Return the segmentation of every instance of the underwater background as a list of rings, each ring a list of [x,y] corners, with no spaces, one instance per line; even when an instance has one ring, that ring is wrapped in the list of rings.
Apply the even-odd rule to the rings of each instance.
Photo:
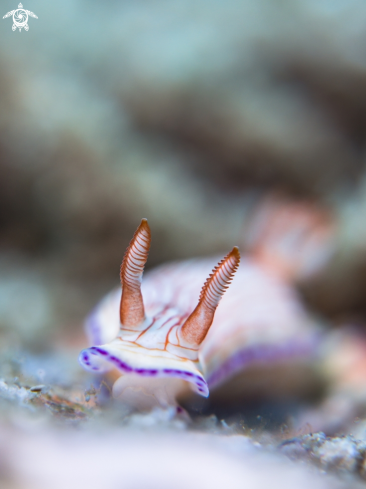
[[[306,478],[318,488],[363,487],[366,473],[366,49],[366,5],[361,0],[117,0],[66,0],[59,3],[31,0],[23,6],[38,16],[28,18],[29,30],[12,30],[12,17],[0,21],[0,478],[3,488],[83,487],[150,488],[210,487],[255,488],[301,486]],[[300,278],[293,284],[306,310],[320,322],[331,339],[326,348],[321,384],[306,400],[295,391],[291,399],[245,399],[224,408],[192,406],[187,418],[177,420],[168,413],[127,414],[110,398],[103,380],[84,372],[77,361],[79,350],[88,346],[83,321],[101,297],[118,284],[122,256],[141,218],[148,218],[153,235],[147,270],[168,261],[223,254],[239,243],[243,254],[252,250],[246,241],[255,211],[268,201],[303,202],[327,214],[332,221],[331,252],[317,272]],[[17,8],[15,0],[3,0],[3,15]],[[328,379],[336,377],[337,388],[323,387],[324,370]],[[338,373],[346,363],[347,375]],[[347,343],[347,351],[337,349]]]

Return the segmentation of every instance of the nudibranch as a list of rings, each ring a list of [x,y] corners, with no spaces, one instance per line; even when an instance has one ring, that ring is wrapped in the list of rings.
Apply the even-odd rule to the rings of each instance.
[[[104,372],[114,368],[122,374],[113,387],[113,392],[116,397],[123,396],[127,403],[141,392],[147,399],[139,400],[139,404],[151,406],[157,403],[162,406],[174,404],[176,395],[189,384],[200,396],[207,397],[209,392],[199,359],[199,350],[213,322],[216,309],[239,266],[240,254],[237,246],[215,266],[206,281],[202,281],[203,286],[199,296],[189,288],[185,290],[185,279],[174,289],[159,281],[149,280],[145,288],[142,278],[151,242],[151,233],[147,220],[143,219],[135,233],[125,254],[120,271],[122,290],[106,298],[102,306],[97,309],[89,321],[89,333],[94,346],[81,351],[79,358],[81,365],[91,372]],[[115,307],[115,298],[120,306]]]
[[[219,257],[194,259],[162,265],[146,273],[141,285],[141,278],[150,242],[150,232],[147,222],[143,220],[128,249],[121,268],[122,287],[109,293],[97,306],[87,320],[87,332],[91,346],[80,354],[80,363],[92,373],[114,368],[123,374],[114,385],[115,396],[140,389],[166,400],[168,394],[190,384],[198,394],[215,398],[230,403],[248,395],[271,396],[297,396],[313,392],[319,378],[316,361],[322,333],[317,324],[308,314],[292,284],[297,277],[312,274],[327,260],[332,229],[329,218],[313,206],[270,201],[259,209],[256,217],[246,231],[250,246],[239,267],[239,251],[235,247],[215,269]],[[228,291],[222,295],[236,272]],[[213,273],[205,283],[206,278],[214,268]],[[220,299],[220,306],[215,310]]]

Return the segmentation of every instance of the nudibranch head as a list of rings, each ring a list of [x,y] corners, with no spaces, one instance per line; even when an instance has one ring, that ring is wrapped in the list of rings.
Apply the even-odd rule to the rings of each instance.
[[[174,378],[187,381],[196,392],[202,396],[207,397],[209,392],[198,357],[199,348],[210,328],[219,302],[237,270],[240,260],[240,254],[237,246],[215,267],[203,286],[197,305],[193,311],[181,306],[184,300],[167,302],[163,298],[159,298],[159,283],[153,299],[149,298],[146,311],[141,289],[142,277],[151,242],[151,233],[147,220],[143,219],[135,233],[125,254],[121,268],[122,293],[120,303],[120,331],[113,329],[116,322],[113,308],[110,319],[111,331],[102,333],[104,337],[96,341],[96,345],[86,349],[80,353],[79,360],[83,367],[94,373],[107,371],[116,368],[123,374],[127,374],[132,382],[146,386],[144,379]],[[124,380],[115,384],[114,390],[117,394],[124,385]],[[108,314],[109,307],[101,310]]]

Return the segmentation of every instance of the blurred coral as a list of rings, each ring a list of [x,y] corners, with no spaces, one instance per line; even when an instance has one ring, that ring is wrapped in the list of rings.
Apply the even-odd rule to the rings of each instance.
[[[0,163],[1,189],[0,247],[16,247],[58,261],[63,271],[83,280],[105,279],[111,285],[116,264],[137,219],[147,215],[156,229],[151,265],[165,259],[222,251],[237,237],[249,205],[267,190],[280,189],[327,203],[340,218],[336,257],[325,275],[312,284],[309,298],[317,307],[332,314],[365,307],[365,259],[361,218],[364,164],[363,145],[363,115],[366,106],[363,91],[366,63],[361,50],[366,33],[362,27],[366,11],[359,2],[284,2],[275,5],[267,0],[256,2],[192,2],[117,3],[110,1],[107,7],[82,1],[65,3],[51,24],[45,20],[54,16],[53,5],[45,6],[38,23],[28,34],[28,44],[5,28],[1,33],[3,44],[13,46],[2,50]],[[89,21],[81,25],[76,19],[87,9]],[[350,285],[345,292],[342,286],[345,275]],[[19,63],[14,62],[13,52],[19,53]]]

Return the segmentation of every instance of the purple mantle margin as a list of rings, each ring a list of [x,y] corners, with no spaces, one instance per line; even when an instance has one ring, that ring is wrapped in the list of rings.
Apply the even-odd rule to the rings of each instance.
[[[258,365],[263,365],[273,363],[277,363],[295,358],[311,358],[315,357],[317,347],[320,341],[319,335],[315,335],[317,336],[310,339],[306,342],[299,340],[294,340],[280,346],[266,345],[259,345],[255,347],[240,350],[233,355],[217,369],[212,372],[208,377],[207,382],[210,388],[215,387],[247,366]]]
[[[92,356],[98,356],[113,364],[116,367],[123,372],[128,373],[135,373],[142,376],[157,377],[176,377],[195,384],[199,392],[202,396],[207,397],[209,393],[208,385],[203,377],[183,370],[175,369],[154,369],[134,368],[124,362],[104,349],[97,347],[92,347],[82,351],[79,356],[79,363],[88,370],[95,372],[100,371],[100,368],[93,363]]]

